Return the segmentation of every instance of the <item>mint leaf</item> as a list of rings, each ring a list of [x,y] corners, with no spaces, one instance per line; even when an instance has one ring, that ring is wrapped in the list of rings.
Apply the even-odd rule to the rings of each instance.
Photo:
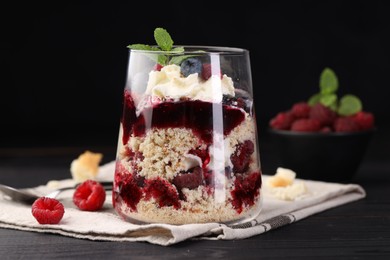
[[[168,64],[168,57],[164,55],[158,55],[157,62],[158,63],[164,66]]]
[[[169,64],[173,64],[180,65],[182,62],[183,61],[189,58],[194,57],[201,55],[201,54],[205,52],[201,50],[197,51],[196,52],[200,54],[192,54],[186,55],[174,56],[170,59]],[[182,47],[177,47],[180,48]],[[184,49],[183,50],[184,52]]]
[[[154,32],[154,37],[156,42],[161,49],[161,50],[166,51],[170,51],[172,48],[174,42],[169,34],[165,29],[161,28],[156,28]]]
[[[338,107],[338,105],[336,101],[335,103],[334,103],[328,107],[330,108],[330,109],[337,113]]]
[[[307,101],[308,105],[312,106],[318,103],[320,103],[334,111],[341,116],[348,116],[353,115],[362,110],[362,102],[357,96],[350,94],[343,96],[338,102],[338,94],[337,96],[338,84],[339,84],[338,79],[334,71],[329,68],[325,68],[322,72],[320,76],[320,92],[313,95]]]
[[[320,98],[320,103],[321,103],[325,106],[330,107],[335,106],[333,105],[337,104],[337,95],[335,94],[324,94],[326,95],[321,95]]]
[[[183,63],[181,62],[191,57],[198,56],[196,55],[182,55],[180,56],[175,56],[171,58],[169,64],[181,65],[179,64]]]
[[[333,70],[329,68],[325,68],[322,72],[320,76],[320,86],[321,94],[331,94],[336,92],[338,88],[338,79],[336,75]]]
[[[318,103],[319,101],[320,103],[321,94],[319,93],[312,95],[307,102],[309,106],[312,106]]]
[[[171,50],[169,51],[172,52],[179,53],[184,52],[184,47],[176,47]]]
[[[349,116],[355,114],[360,111],[362,110],[362,103],[358,97],[350,94],[343,96],[340,101],[340,102],[337,113],[343,116]]]
[[[184,47],[180,46],[176,47],[173,47],[173,41],[171,37],[167,31],[163,28],[156,28],[154,31],[154,36],[157,46],[152,46],[145,44],[133,44],[126,46],[129,48],[134,50],[155,51],[160,52],[156,54],[148,53],[144,54],[154,61],[164,66],[170,64],[175,64],[180,65],[181,61],[189,57],[189,55],[183,56],[177,56],[177,54],[181,54],[185,51]]]
[[[130,44],[132,45],[128,45],[127,48],[138,50],[152,50],[154,49],[150,46],[145,44]]]

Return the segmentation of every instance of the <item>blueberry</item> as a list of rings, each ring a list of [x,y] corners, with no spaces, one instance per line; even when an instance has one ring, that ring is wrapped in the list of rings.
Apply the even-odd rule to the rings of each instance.
[[[181,71],[182,75],[186,77],[191,74],[196,73],[200,74],[202,71],[202,63],[199,59],[195,58],[188,58],[181,63]]]

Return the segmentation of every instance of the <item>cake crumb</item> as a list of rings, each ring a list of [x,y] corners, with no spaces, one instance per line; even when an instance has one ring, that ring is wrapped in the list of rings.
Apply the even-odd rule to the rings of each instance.
[[[294,181],[296,177],[296,173],[295,172],[291,170],[286,168],[278,167],[275,175],[271,177],[268,179],[268,183],[270,187],[285,187],[291,185]]]
[[[73,180],[77,182],[82,182],[88,179],[95,179],[98,173],[99,167],[99,165],[102,159],[103,155],[100,153],[95,153],[87,150],[83,153],[76,159],[72,161],[70,170]]]
[[[276,198],[289,201],[295,200],[300,197],[307,193],[307,187],[303,181],[296,181],[296,173],[290,169],[279,167],[276,172],[274,176],[269,177],[266,182],[266,191],[271,195]]]
[[[48,181],[46,185],[48,188],[57,189],[60,187],[60,182],[57,180],[52,180]]]

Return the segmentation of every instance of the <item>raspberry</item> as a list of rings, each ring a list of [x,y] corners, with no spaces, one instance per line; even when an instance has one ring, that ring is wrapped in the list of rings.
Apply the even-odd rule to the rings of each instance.
[[[337,114],[329,108],[325,106],[320,103],[316,103],[313,107],[312,106],[309,114],[309,118],[315,119],[319,121],[322,127],[323,126],[331,126],[336,118],[337,116]]]
[[[293,131],[306,132],[319,132],[321,129],[321,125],[319,121],[315,119],[309,118],[302,118],[294,121],[291,127],[292,132]]]
[[[137,205],[143,196],[142,189],[145,183],[145,178],[141,176],[131,174],[128,170],[126,170],[124,166],[119,163],[116,163],[114,178],[114,186],[112,196],[112,202],[114,207],[116,207],[116,203],[122,199],[130,209],[132,211],[137,211]]]
[[[149,180],[147,180],[147,184],[145,190],[146,195],[145,198],[147,200],[151,199],[153,197],[158,203],[160,207],[168,206],[172,206],[176,209],[179,209],[181,207],[179,199],[179,194],[176,188],[170,183],[166,180],[159,177],[157,177],[157,178]]]
[[[57,200],[52,198],[43,197],[36,199],[32,206],[32,214],[35,218],[40,224],[58,224],[62,218],[64,214],[64,207],[62,203]]]
[[[372,113],[368,112],[360,111],[351,118],[359,125],[361,131],[372,129],[374,126],[374,117]]]
[[[242,173],[248,170],[249,165],[251,156],[254,151],[254,145],[252,141],[248,140],[247,140],[242,143],[238,144],[235,151],[231,156],[231,161],[233,165],[233,171],[236,172]]]
[[[270,124],[271,128],[281,130],[289,130],[291,126],[291,125],[295,119],[294,115],[289,111],[285,111],[287,112],[279,112],[275,117],[271,119]]]
[[[130,175],[124,175],[124,178],[118,183],[120,188],[120,195],[128,206],[134,211],[136,211],[137,204],[138,204],[142,196],[142,191],[133,175],[129,174]]]
[[[352,117],[339,117],[335,120],[334,124],[334,128],[335,132],[356,132],[360,131],[359,125],[354,121]]]
[[[161,71],[161,70],[163,67],[164,66],[158,63],[156,63],[153,68],[154,71]]]
[[[260,172],[254,172],[246,176],[242,175],[238,175],[234,183],[235,189],[231,192],[232,198],[232,206],[236,209],[237,213],[241,213],[244,208],[248,205],[250,206],[254,205],[254,200],[259,194],[259,189],[262,185],[261,174]]]
[[[92,180],[87,180],[82,183],[78,185],[73,195],[73,201],[76,206],[81,210],[86,211],[96,211],[102,208],[103,205],[106,198],[105,188],[99,182]]]
[[[324,126],[326,127],[322,127],[320,130],[321,133],[328,133],[332,132],[332,128],[328,126]]]
[[[204,182],[203,171],[201,167],[197,166],[187,172],[181,173],[180,173],[176,176],[173,178],[172,182],[176,187],[178,191],[181,191],[183,188],[194,189],[203,184],[204,184]]]
[[[311,108],[306,102],[298,102],[293,105],[291,109],[292,114],[297,118],[305,118],[309,117],[309,115]]]
[[[202,74],[201,74],[203,79],[206,80],[207,80],[211,77],[212,73],[211,69],[211,65],[210,63],[206,63],[202,65]]]
[[[208,165],[210,161],[210,156],[207,149],[193,149],[188,152],[190,154],[192,154],[198,156],[200,158],[201,158],[202,163],[202,167],[204,167]]]
[[[201,75],[204,80],[208,80],[212,75],[212,71],[211,64],[209,63],[206,63],[202,64],[202,70]],[[219,72],[220,77],[222,78],[222,74],[223,73]]]

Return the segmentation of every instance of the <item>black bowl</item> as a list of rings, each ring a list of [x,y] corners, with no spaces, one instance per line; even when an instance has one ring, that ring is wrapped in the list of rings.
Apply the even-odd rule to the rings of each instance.
[[[277,156],[281,167],[288,168],[296,172],[297,178],[335,182],[348,182],[354,177],[366,152],[369,143],[373,134],[374,130],[361,132],[347,133],[308,133],[268,129],[272,139],[272,143],[276,145]]]

